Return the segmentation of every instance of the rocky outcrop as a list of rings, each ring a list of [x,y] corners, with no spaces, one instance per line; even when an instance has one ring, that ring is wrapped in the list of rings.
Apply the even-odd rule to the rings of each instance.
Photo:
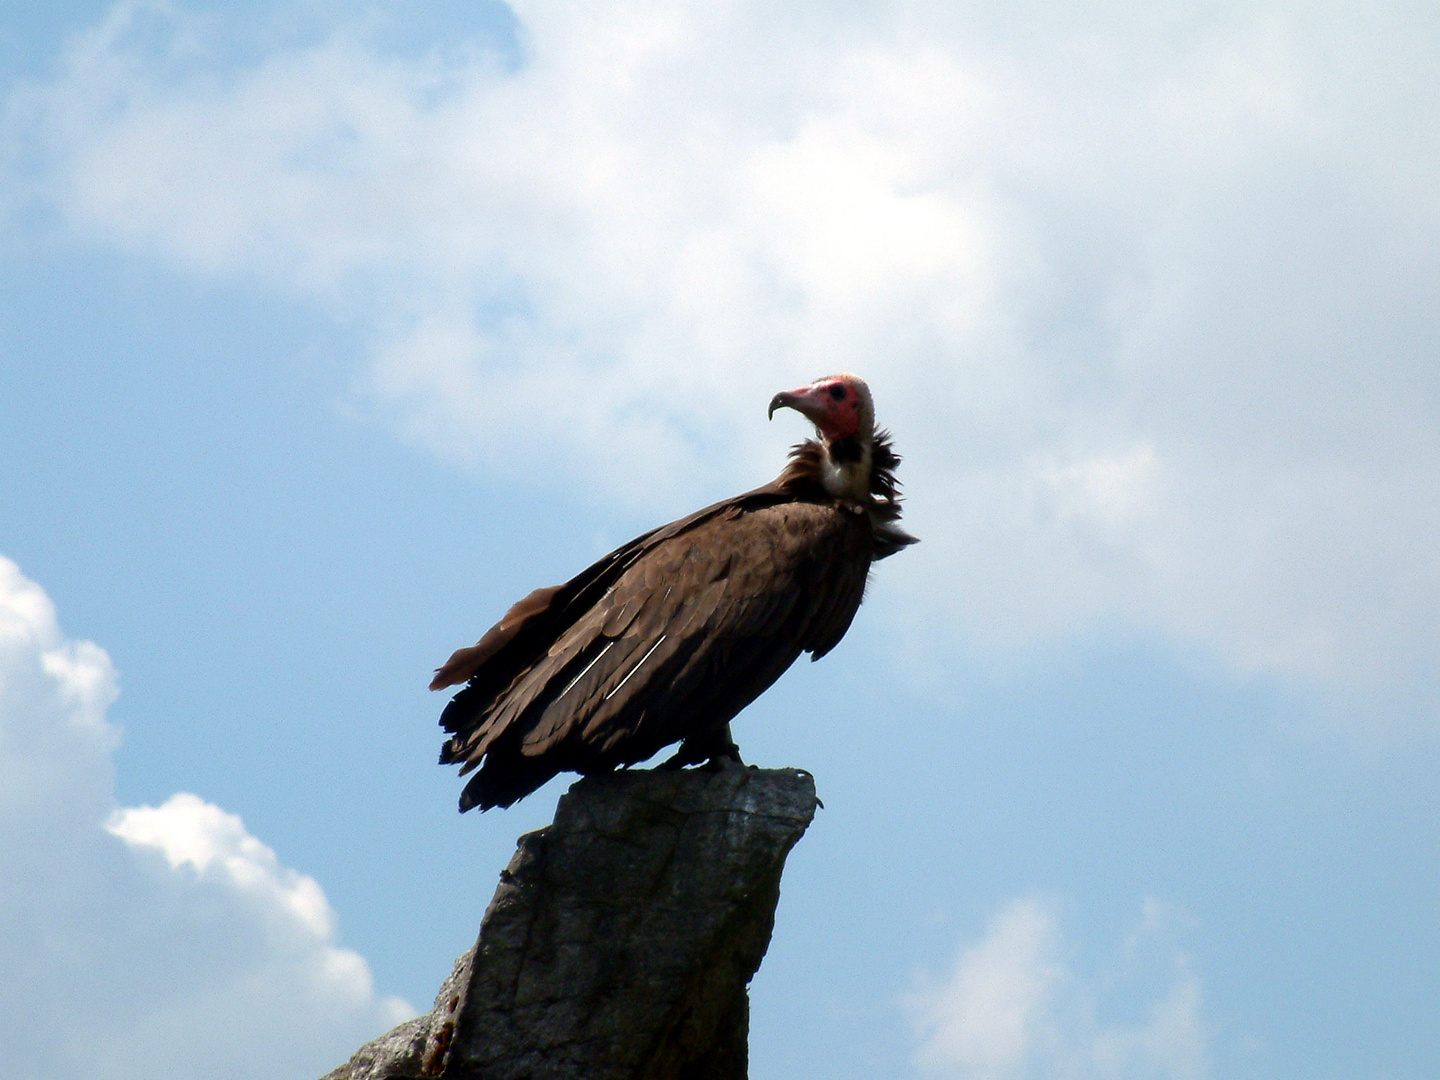
[[[768,946],[785,858],[812,820],[817,803],[812,777],[801,771],[728,768],[721,771],[627,771],[580,779],[559,802],[552,826],[523,836],[482,921],[479,939],[442,987],[431,1013],[411,1020],[364,1047],[324,1080],[563,1080],[743,1080],[747,1073],[748,985]]]

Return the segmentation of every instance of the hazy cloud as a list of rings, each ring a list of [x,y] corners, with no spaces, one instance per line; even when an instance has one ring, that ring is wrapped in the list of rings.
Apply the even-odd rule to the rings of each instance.
[[[1022,1080],[1029,1077],[1063,1077],[1077,1080],[1203,1080],[1209,1073],[1200,984],[1183,956],[1166,947],[1167,918],[1163,905],[1148,899],[1136,929],[1104,977],[1086,979],[1072,970],[1054,906],[1037,898],[1017,899],[994,917],[981,941],[961,949],[949,975],[928,984],[910,1000],[922,1040],[915,1060],[924,1074],[961,1080]],[[1157,975],[1165,982],[1162,992],[1141,1004],[1142,1018],[1131,1024],[1102,1023],[1097,1017],[1103,1007],[1113,1012],[1124,992]]]
[[[126,2],[63,55],[53,80],[16,91],[8,121],[26,140],[31,191],[82,235],[209,274],[258,279],[313,299],[363,331],[362,388],[401,435],[508,480],[556,480],[668,510],[770,475],[794,429],[760,421],[770,392],[826,370],[862,370],[899,439],[921,547],[896,564],[913,624],[990,649],[1117,623],[1171,636],[1242,672],[1279,671],[1319,687],[1387,697],[1376,713],[1433,720],[1440,648],[1440,556],[1436,556],[1440,329],[1440,154],[1431,135],[1440,109],[1434,16],[1263,4],[1160,10],[1037,4],[1001,15],[982,5],[683,5],[517,3],[524,56],[475,40],[418,55],[387,52],[362,18],[234,60],[195,9]]]
[[[403,1001],[376,996],[365,959],[337,945],[334,914],[316,881],[280,864],[274,852],[248,833],[239,818],[184,792],[159,807],[116,808],[112,756],[119,735],[104,716],[116,693],[115,672],[102,648],[64,638],[47,595],[0,556],[0,867],[0,968],[0,1073],[18,1078],[254,1077],[314,1076],[342,1061],[355,1046],[412,1012]]]

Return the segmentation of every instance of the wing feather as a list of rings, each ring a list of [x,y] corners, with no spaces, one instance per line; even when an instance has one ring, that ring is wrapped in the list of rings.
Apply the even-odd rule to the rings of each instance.
[[[763,498],[731,500],[631,542],[565,585],[532,593],[473,648],[486,655],[446,713],[446,728],[454,733],[443,759],[481,767],[462,795],[462,805],[507,805],[561,769],[584,771],[643,760],[668,744],[724,723],[773,682],[804,651],[827,651],[843,635],[860,601],[872,549],[868,520],[832,504],[782,499],[766,493]]]

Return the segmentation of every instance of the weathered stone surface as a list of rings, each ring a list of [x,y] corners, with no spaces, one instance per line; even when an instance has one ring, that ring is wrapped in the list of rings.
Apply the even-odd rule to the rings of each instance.
[[[768,947],[785,857],[809,825],[817,805],[812,777],[798,770],[628,771],[582,779],[560,800],[553,825],[523,837],[484,916],[477,946],[459,959],[432,1010],[369,1044],[324,1080],[413,1080],[435,1076],[459,1080],[743,1080],[747,1073],[748,997],[745,989]]]

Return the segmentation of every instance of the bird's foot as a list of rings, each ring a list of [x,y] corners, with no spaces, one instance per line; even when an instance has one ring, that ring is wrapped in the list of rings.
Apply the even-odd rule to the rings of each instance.
[[[717,771],[736,766],[745,767],[737,744],[730,738],[728,724],[718,732],[708,736],[683,740],[674,755],[656,767],[661,770],[671,771],[699,764],[708,771]]]
[[[702,767],[705,771],[720,772],[735,769],[753,769],[757,766],[747,766],[741,757],[738,746],[732,742],[718,753],[711,755]]]

